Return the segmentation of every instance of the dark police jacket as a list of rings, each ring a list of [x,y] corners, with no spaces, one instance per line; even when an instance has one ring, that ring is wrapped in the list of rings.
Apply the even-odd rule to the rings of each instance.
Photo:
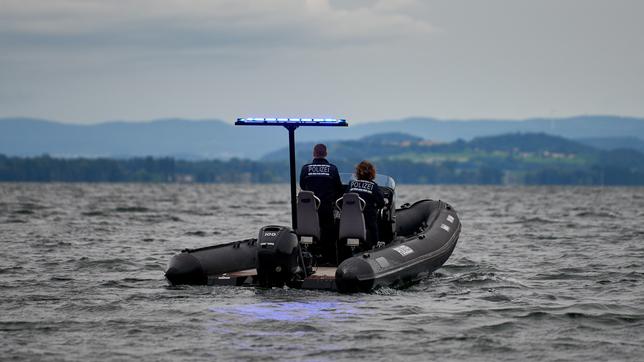
[[[374,181],[360,180],[352,180],[349,185],[347,191],[357,193],[366,203],[364,211],[365,222],[367,225],[376,223],[377,217],[377,210],[385,206],[384,197],[378,185]]]
[[[332,212],[333,208],[334,202],[343,195],[344,189],[336,166],[330,163],[325,158],[316,158],[310,163],[303,166],[300,175],[300,186],[302,190],[313,191],[316,196],[321,200],[321,203],[319,212]]]

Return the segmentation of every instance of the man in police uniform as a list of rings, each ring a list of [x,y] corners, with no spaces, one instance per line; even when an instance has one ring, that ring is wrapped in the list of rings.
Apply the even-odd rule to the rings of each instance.
[[[323,144],[316,144],[313,149],[313,161],[303,166],[300,175],[300,186],[302,190],[312,191],[321,201],[318,211],[321,235],[321,242],[318,250],[322,255],[322,263],[326,262],[337,263],[335,246],[337,237],[337,232],[334,225],[333,210],[335,201],[343,195],[344,189],[336,166],[328,162],[326,158],[327,154],[327,147]]]

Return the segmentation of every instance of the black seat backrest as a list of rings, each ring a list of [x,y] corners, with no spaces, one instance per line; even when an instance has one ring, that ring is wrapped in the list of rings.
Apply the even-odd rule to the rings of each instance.
[[[302,244],[310,244],[320,240],[320,227],[317,208],[318,209],[321,201],[316,197],[312,191],[301,190],[297,197],[297,234],[300,236]]]
[[[347,240],[347,245],[352,246],[357,246],[360,242],[364,242],[366,239],[366,227],[363,212],[365,205],[365,201],[359,197],[358,193],[345,193],[342,198],[342,205],[339,230],[339,240]]]

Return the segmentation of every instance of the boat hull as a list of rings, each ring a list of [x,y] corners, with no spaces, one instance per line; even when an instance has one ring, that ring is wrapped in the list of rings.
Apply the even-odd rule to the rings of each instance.
[[[335,290],[348,293],[355,292],[368,292],[381,287],[403,288],[427,276],[446,262],[454,249],[461,231],[461,224],[455,210],[448,204],[442,201],[423,200],[396,210],[396,238],[384,247],[356,254],[340,263],[337,267],[315,268],[312,274],[290,281],[287,285],[294,288]],[[194,250],[187,249],[170,260],[165,276],[171,284],[252,286],[258,285],[257,264],[258,238],[238,241]]]
[[[397,219],[402,217],[400,226],[397,230],[398,238],[386,247],[357,255],[344,261],[338,266],[335,278],[338,290],[342,292],[365,292],[382,287],[405,287],[425,277],[445,263],[453,251],[460,234],[461,225],[455,211],[447,204],[441,201],[422,200],[407,208],[397,211]]]

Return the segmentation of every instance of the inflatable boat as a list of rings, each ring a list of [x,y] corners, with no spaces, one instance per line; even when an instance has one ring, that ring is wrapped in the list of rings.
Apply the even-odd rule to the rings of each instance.
[[[298,126],[325,125],[346,126],[346,121],[324,120],[274,119],[238,119],[237,125],[281,125],[289,130],[289,144],[291,179],[292,226],[270,225],[261,228],[257,237],[195,249],[186,249],[170,259],[165,276],[172,285],[213,285],[277,287],[330,290],[347,293],[356,292],[368,292],[381,287],[403,288],[427,276],[446,262],[454,249],[461,231],[461,223],[454,208],[445,201],[425,199],[396,208],[397,198],[395,181],[387,175],[378,175],[375,181],[379,185],[385,199],[385,205],[378,213],[377,221],[380,240],[372,249],[365,248],[366,230],[363,212],[365,202],[355,193],[347,193],[336,201],[334,240],[322,240],[317,209],[320,202],[311,191],[300,191],[297,195],[295,186],[294,131]],[[319,264],[317,255],[320,245],[331,243],[336,251],[335,262]],[[347,185],[354,175],[341,173],[343,183]]]
[[[380,185],[388,205],[378,213],[378,224],[382,242],[375,248],[358,252],[335,265],[317,266],[315,256],[308,251],[319,241],[319,226],[314,206],[314,196],[305,191],[299,192],[297,204],[298,221],[302,226],[294,230],[287,226],[270,225],[261,228],[257,237],[196,249],[187,249],[171,258],[165,276],[171,284],[256,286],[335,290],[342,292],[367,292],[382,287],[405,287],[425,277],[444,264],[451,254],[457,242],[461,228],[460,221],[455,210],[447,202],[425,199],[396,209],[395,181],[387,176],[379,175],[376,181]],[[341,202],[345,204],[336,219],[339,229],[337,248],[352,248],[345,244],[357,241],[356,249],[365,240],[364,223],[359,207],[350,209],[352,195],[346,193]]]

